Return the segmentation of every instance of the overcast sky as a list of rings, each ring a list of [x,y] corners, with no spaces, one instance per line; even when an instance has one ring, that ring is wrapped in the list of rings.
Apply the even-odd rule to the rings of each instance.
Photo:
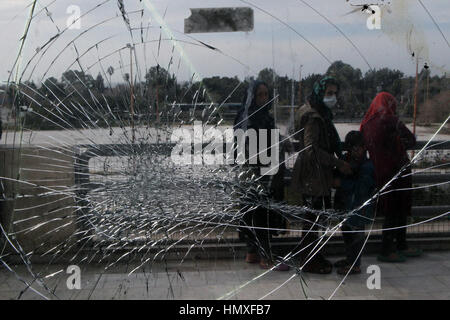
[[[123,73],[130,71],[129,49],[119,50],[131,42],[136,43],[136,52],[138,75],[143,75],[146,69],[158,63],[167,69],[172,58],[170,69],[181,80],[189,79],[194,71],[201,78],[215,75],[244,77],[255,75],[264,67],[273,67],[278,74],[298,77],[301,64],[303,75],[311,73],[323,73],[329,65],[329,61],[341,60],[365,71],[369,69],[387,67],[399,69],[409,75],[415,72],[415,63],[411,57],[411,51],[420,52],[421,66],[426,62],[431,65],[433,74],[450,74],[450,49],[444,38],[418,0],[392,0],[390,6],[382,6],[381,30],[369,30],[365,24],[369,15],[360,11],[349,14],[354,8],[350,5],[364,3],[353,0],[324,0],[306,1],[325,17],[323,17],[299,0],[254,0],[250,1],[226,0],[154,0],[124,0],[132,28],[145,27],[142,45],[140,30],[133,30],[131,36],[121,16],[115,0],[38,0],[34,16],[19,65],[19,75],[23,73],[23,80],[33,79],[38,82],[49,76],[59,77],[65,70],[83,68],[95,76],[112,65],[116,70],[112,78],[113,82],[121,81]],[[251,32],[183,34],[184,21],[190,14],[189,8],[230,7],[236,6],[254,8],[255,27]],[[0,0],[0,32],[1,36],[0,65],[0,80],[5,81],[17,55],[30,10],[32,0]],[[445,37],[450,41],[450,0],[421,0],[436,21]],[[49,45],[39,50],[51,38],[65,29],[70,15],[66,11],[70,5],[77,5],[81,11],[81,28],[65,31]],[[201,46],[197,39],[218,48],[220,52]],[[144,16],[131,11],[144,9]],[[159,28],[162,20],[164,28]],[[163,41],[159,44],[160,35]]]

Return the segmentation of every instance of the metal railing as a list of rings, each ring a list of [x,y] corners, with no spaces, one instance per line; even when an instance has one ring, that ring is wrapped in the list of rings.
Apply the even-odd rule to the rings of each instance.
[[[170,156],[174,144],[166,143],[157,143],[153,144],[134,144],[136,145],[124,144],[84,145],[77,146],[78,150],[78,155],[75,162],[75,182],[77,185],[77,197],[81,207],[87,208],[86,196],[89,191],[98,187],[98,183],[94,182],[90,180],[89,165],[90,160],[99,157],[129,157],[135,154],[142,154],[148,152],[156,152],[160,155]],[[425,220],[446,213],[450,212],[450,200],[448,204],[422,206],[413,206],[412,211],[412,215],[415,221]],[[420,230],[412,228],[407,232],[425,235],[436,234],[450,236],[450,220],[446,217],[432,222],[432,228],[429,223],[427,228]],[[413,185],[444,184],[450,181],[450,173],[439,173],[423,174],[413,174]],[[437,141],[430,143],[423,141],[418,141],[413,150],[420,150],[427,145],[426,150],[450,150],[450,141]],[[287,173],[285,179],[287,185],[290,180],[291,170],[286,170]],[[294,148],[298,148],[298,144],[294,143]],[[382,222],[377,221],[378,225]],[[223,149],[226,150],[226,145]]]

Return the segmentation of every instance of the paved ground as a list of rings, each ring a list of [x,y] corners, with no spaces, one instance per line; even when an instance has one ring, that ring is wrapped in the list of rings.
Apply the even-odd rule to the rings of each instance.
[[[45,283],[54,291],[55,295],[51,295],[35,282],[32,286],[50,299],[193,299],[197,300],[226,298],[239,299],[306,299],[302,289],[301,279],[293,270],[288,272],[266,272],[257,265],[250,265],[240,260],[216,260],[214,261],[186,261],[182,264],[173,262],[153,264],[152,269],[139,270],[128,277],[128,274],[134,266],[122,265],[104,271],[104,266],[90,265],[81,268],[81,290],[68,290],[66,283],[68,275],[65,271],[66,266],[33,266],[36,272],[42,271],[42,276],[46,276],[54,272],[61,272],[45,279]],[[450,299],[450,252],[426,252],[422,258],[413,258],[404,263],[391,264],[378,262],[374,256],[365,256],[363,260],[363,274],[349,276],[335,294],[333,299]],[[311,299],[328,299],[339,285],[343,278],[334,272],[328,275],[304,275],[306,296]],[[18,281],[15,275],[3,268],[0,272],[0,299],[17,299],[26,285]],[[366,273],[367,267],[374,264],[379,265],[381,272],[381,289],[368,289],[366,283],[370,274]],[[19,276],[29,282],[32,278],[22,265],[14,268]],[[42,299],[42,297],[28,289],[19,297],[23,299]],[[339,257],[334,257],[333,262]]]

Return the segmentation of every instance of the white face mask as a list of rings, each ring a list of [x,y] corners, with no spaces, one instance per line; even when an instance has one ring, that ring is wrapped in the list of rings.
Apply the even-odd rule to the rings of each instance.
[[[335,95],[334,95],[330,97],[324,97],[323,101],[326,106],[330,108],[332,108],[336,105],[337,101],[337,99]]]

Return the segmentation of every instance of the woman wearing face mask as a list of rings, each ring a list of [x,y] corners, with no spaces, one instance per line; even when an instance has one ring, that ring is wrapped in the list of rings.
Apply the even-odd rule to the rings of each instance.
[[[269,229],[284,228],[284,220],[278,213],[271,210],[270,205],[271,199],[278,201],[283,200],[284,194],[284,166],[281,159],[275,175],[262,175],[260,170],[263,166],[257,158],[257,164],[252,165],[246,164],[242,166],[243,188],[239,191],[243,202],[241,210],[244,214],[243,219],[245,227],[240,229],[240,235],[245,238],[247,245],[246,263],[259,263],[261,267],[265,269],[274,267],[278,271],[289,271],[289,266],[274,259],[270,244],[271,236],[277,233]],[[235,120],[234,130],[242,129],[244,131],[254,128],[258,140],[257,145],[257,152],[262,152],[266,150],[260,150],[260,131],[265,130],[267,138],[267,153],[276,152],[280,149],[270,145],[272,144],[271,134],[276,134],[271,130],[276,128],[273,117],[269,114],[272,104],[268,85],[260,80],[251,83],[247,93],[244,98],[242,107]],[[245,140],[245,155],[246,163],[249,159],[249,140]],[[255,200],[264,203],[264,205],[255,207]]]
[[[296,195],[300,197],[304,205],[316,211],[304,214],[303,233],[300,245],[303,262],[303,271],[313,273],[326,274],[332,272],[332,264],[321,255],[315,247],[318,240],[318,224],[320,224],[320,211],[331,208],[331,189],[333,185],[333,170],[337,169],[342,173],[347,175],[351,174],[351,168],[348,163],[340,159],[342,155],[341,142],[332,120],[332,110],[336,105],[339,85],[335,79],[327,76],[314,84],[313,91],[309,97],[307,103],[300,108],[296,116],[295,123],[296,138],[299,142],[301,151],[298,156],[295,163],[291,188]]]

